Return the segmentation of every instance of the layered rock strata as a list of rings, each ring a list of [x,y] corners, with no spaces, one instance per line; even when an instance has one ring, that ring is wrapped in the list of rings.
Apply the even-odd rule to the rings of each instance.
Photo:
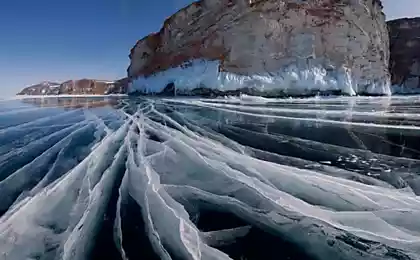
[[[166,20],[160,32],[152,34],[137,42],[130,54],[131,63],[128,69],[128,75],[132,81],[131,90],[146,93],[159,93],[166,89],[173,87],[177,93],[189,93],[198,89],[210,89],[223,92],[247,89],[261,94],[299,94],[330,91],[335,91],[351,95],[359,93],[382,94],[390,94],[388,65],[389,55],[389,39],[381,2],[377,0],[315,0],[309,1],[291,0],[203,0],[189,5]]]

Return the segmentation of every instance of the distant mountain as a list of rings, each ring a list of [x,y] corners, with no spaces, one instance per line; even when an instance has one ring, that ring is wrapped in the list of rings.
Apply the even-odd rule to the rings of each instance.
[[[44,82],[34,85],[28,87],[23,89],[22,91],[17,94],[19,95],[52,95],[58,91],[60,86],[60,83],[44,81]]]
[[[114,81],[110,81],[93,79],[89,79],[69,80],[62,83],[58,83],[45,81],[39,84],[33,85],[25,88],[20,92],[16,95],[98,95],[121,94],[126,94],[128,91],[128,85],[129,81],[128,78],[125,78]]]

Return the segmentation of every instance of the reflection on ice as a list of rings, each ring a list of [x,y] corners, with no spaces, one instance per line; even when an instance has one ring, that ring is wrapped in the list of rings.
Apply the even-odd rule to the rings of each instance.
[[[269,99],[245,96],[238,98],[212,99],[121,99],[111,104],[72,106],[49,106],[46,113],[39,102],[27,102],[24,110],[16,109],[17,117],[12,120],[8,113],[0,114],[0,193],[0,259],[293,259],[420,259],[420,177],[420,153],[418,149],[420,122],[418,116],[420,101],[415,97],[393,98]],[[8,102],[0,102],[0,111],[7,111]]]

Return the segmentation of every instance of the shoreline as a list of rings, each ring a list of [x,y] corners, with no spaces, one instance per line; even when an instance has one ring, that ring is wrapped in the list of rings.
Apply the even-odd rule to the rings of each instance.
[[[130,95],[126,94],[119,94],[99,95],[94,95],[96,94],[88,95],[79,95],[65,94],[63,95],[17,95],[10,97],[10,98],[18,100],[20,99],[35,98],[61,98],[80,97],[86,97],[90,98],[99,97],[127,97]]]

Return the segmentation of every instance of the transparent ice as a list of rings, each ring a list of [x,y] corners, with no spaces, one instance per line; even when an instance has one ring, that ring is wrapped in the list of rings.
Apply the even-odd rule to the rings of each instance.
[[[151,98],[137,99],[119,98],[112,106],[98,107],[77,106],[71,109],[55,106],[41,107],[17,100],[0,100],[0,259],[280,259],[420,259],[420,160],[415,145],[397,145],[392,137],[399,135],[416,140],[420,134],[419,97],[349,97],[298,99],[271,99],[248,96],[212,99],[157,99]]]

